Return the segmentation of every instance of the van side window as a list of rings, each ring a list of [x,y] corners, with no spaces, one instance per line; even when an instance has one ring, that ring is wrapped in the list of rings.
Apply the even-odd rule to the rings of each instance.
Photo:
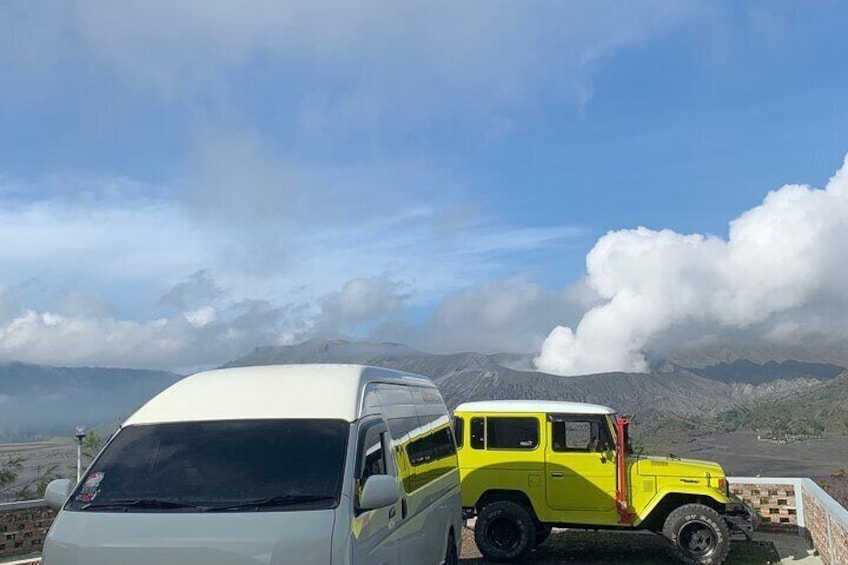
[[[613,446],[605,419],[601,416],[590,416],[557,416],[552,418],[552,429],[553,435],[552,450],[558,452],[574,451],[583,452],[590,452],[603,451]]]
[[[472,418],[470,423],[471,429],[471,437],[470,444],[473,449],[485,449],[485,419],[477,417],[479,418]]]
[[[531,450],[536,448],[539,443],[539,428],[537,419],[530,417],[488,417],[486,421],[486,431],[487,449],[506,449]]]
[[[463,444],[464,436],[464,419],[460,417],[456,417],[454,420],[454,435],[457,448],[458,449],[462,448]]]

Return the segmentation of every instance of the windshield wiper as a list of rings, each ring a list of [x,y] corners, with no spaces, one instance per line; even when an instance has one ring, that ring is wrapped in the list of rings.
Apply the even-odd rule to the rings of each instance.
[[[279,507],[305,503],[335,500],[335,497],[326,495],[283,495],[268,498],[252,500],[230,505],[212,506],[207,511],[211,512],[237,510],[249,508],[253,508],[257,510],[261,508],[275,507]]]
[[[111,500],[99,502],[90,502],[80,507],[81,510],[93,509],[120,508],[126,509],[133,508],[156,509],[200,508],[195,505],[166,500],[154,499],[141,499],[127,499]]]

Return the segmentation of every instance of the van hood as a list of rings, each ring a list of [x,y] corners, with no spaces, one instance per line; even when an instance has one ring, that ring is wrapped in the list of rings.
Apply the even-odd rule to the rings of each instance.
[[[686,477],[702,479],[708,475],[714,480],[725,478],[725,472],[718,463],[707,461],[691,459],[683,459],[671,457],[642,456],[636,462],[639,475],[671,477]]]
[[[233,513],[140,513],[61,511],[50,529],[43,550],[43,565],[326,565],[330,564],[334,515],[334,510],[312,510],[308,511]]]

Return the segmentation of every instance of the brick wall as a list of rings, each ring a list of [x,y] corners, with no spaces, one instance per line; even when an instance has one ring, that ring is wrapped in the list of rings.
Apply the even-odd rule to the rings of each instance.
[[[55,516],[55,511],[46,506],[43,501],[32,501],[18,503],[0,504],[0,559],[32,554],[40,553],[47,532]]]
[[[734,482],[730,486],[731,492],[756,509],[762,520],[761,529],[767,530],[772,529],[797,531],[797,514],[796,489],[793,483],[755,484],[738,483]]]
[[[822,561],[827,565],[848,565],[848,511],[841,507],[812,481],[806,481],[802,487],[802,492],[804,503],[804,513],[807,532]]]

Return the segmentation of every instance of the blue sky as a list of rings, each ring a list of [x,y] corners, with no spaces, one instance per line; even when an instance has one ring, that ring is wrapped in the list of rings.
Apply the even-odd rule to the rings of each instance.
[[[791,182],[824,187],[848,151],[848,80],[841,68],[848,57],[844,28],[848,7],[839,3],[674,1],[578,2],[282,3],[259,0],[238,6],[223,2],[10,2],[0,8],[0,206],[4,252],[0,253],[0,358],[59,364],[102,364],[185,368],[220,363],[255,346],[334,334],[406,341],[431,350],[537,351],[556,325],[576,327],[586,310],[608,300],[586,268],[587,255],[606,232],[643,227],[727,238],[729,222],[761,203],[768,192]],[[744,328],[773,322],[821,296],[815,289],[803,302],[745,321]]]

